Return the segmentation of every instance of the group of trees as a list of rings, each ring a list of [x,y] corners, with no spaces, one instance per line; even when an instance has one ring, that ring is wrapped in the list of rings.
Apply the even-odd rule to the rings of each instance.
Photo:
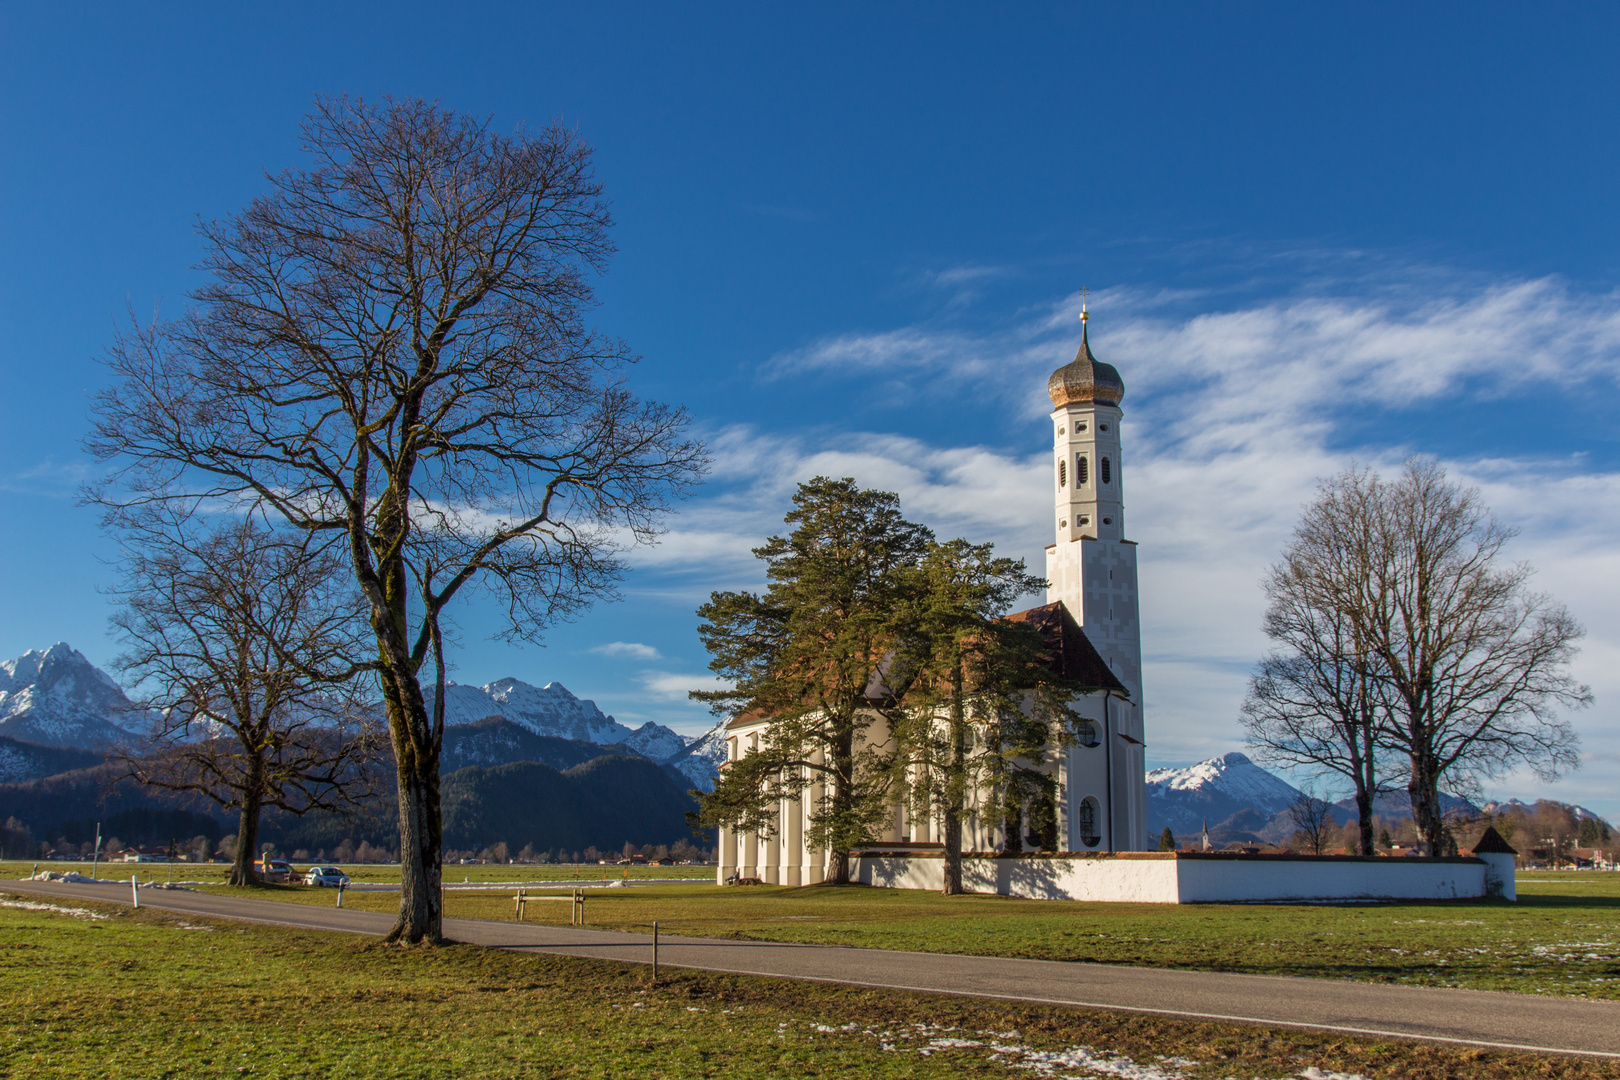
[[[513,861],[522,864],[578,863],[593,864],[606,860],[640,857],[650,859],[671,858],[678,862],[703,862],[712,859],[712,853],[683,838],[672,844],[640,845],[626,842],[618,852],[602,851],[590,845],[580,851],[557,849],[538,850],[531,843],[514,853],[504,841],[476,851],[447,851],[444,858],[449,862],[470,861],[501,864]]]
[[[1324,482],[1280,561],[1267,576],[1265,630],[1275,645],[1251,679],[1242,719],[1261,759],[1333,775],[1350,786],[1358,808],[1360,849],[1369,854],[1375,845],[1372,805],[1377,793],[1404,782],[1423,851],[1441,854],[1447,843],[1439,787],[1468,793],[1483,779],[1522,765],[1548,780],[1578,763],[1578,740],[1561,710],[1587,705],[1591,694],[1568,673],[1582,630],[1563,605],[1529,588],[1530,567],[1503,561],[1512,531],[1490,514],[1476,491],[1456,484],[1435,461],[1411,460],[1393,480],[1355,468]]]
[[[896,804],[943,823],[946,894],[961,892],[962,832],[970,814],[987,814],[1015,846],[1022,841],[1024,808],[1048,793],[1052,780],[1041,767],[1074,738],[1073,697],[1086,689],[1053,670],[1047,644],[1031,626],[1003,619],[1014,599],[1045,584],[1026,573],[1022,561],[995,557],[990,545],[936,541],[927,528],[903,519],[897,495],[859,488],[853,480],[820,477],[799,486],[786,520],[792,532],[770,538],[754,554],[766,563],[766,592],[716,592],[700,610],[700,634],[712,657],[710,667],[734,688],[693,694],[725,716],[758,715],[771,720],[758,748],[725,765],[713,793],[703,797],[693,824],[774,835],[781,800],[810,800],[806,844],[831,852],[830,881],[846,883],[851,850],[871,841]],[[995,793],[992,808],[976,803],[978,792]]]
[[[110,470],[89,493],[126,545],[125,673],[141,687],[169,750],[140,777],[210,796],[240,811],[238,879],[249,880],[256,808],[274,804],[295,814],[350,800],[373,787],[367,761],[387,760],[397,774],[402,891],[393,941],[441,938],[439,757],[444,725],[445,613],[459,596],[483,589],[506,611],[506,636],[527,640],[614,589],[624,545],[653,539],[663,512],[706,467],[682,410],[640,400],[627,387],[628,347],[588,327],[592,276],[606,267],[610,218],[582,138],[561,125],[501,136],[488,123],[420,100],[367,102],[321,98],[302,129],[306,166],[266,175],[267,190],[236,215],[200,224],[205,280],[179,317],[131,326],[109,351],[113,381],[97,399],[89,448]]]

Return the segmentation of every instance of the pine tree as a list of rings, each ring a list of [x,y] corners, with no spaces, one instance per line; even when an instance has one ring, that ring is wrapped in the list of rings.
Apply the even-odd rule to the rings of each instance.
[[[1159,841],[1158,850],[1162,852],[1172,852],[1176,850],[1176,839],[1170,827],[1166,826],[1161,835]]]
[[[1071,742],[1078,719],[1067,704],[1080,689],[1052,673],[1045,643],[1031,626],[1001,619],[1014,600],[1045,585],[1044,580],[1027,574],[1022,560],[994,557],[992,545],[955,540],[931,546],[912,576],[896,668],[904,674],[905,693],[894,734],[897,787],[906,794],[914,813],[938,817],[943,827],[945,896],[960,894],[963,828],[980,810],[973,805],[975,792],[990,793],[990,806],[1025,802],[1017,794],[1026,790],[1036,794],[1029,821],[1044,849],[1056,847],[1057,824],[1047,776],[1041,771],[1055,750]],[[999,812],[993,824],[1007,827]]]
[[[753,553],[768,564],[766,593],[716,592],[700,610],[699,634],[711,655],[710,669],[734,683],[735,690],[693,693],[723,715],[761,714],[772,719],[758,750],[729,763],[693,818],[695,824],[772,835],[778,826],[775,808],[782,799],[799,799],[814,783],[822,792],[809,812],[806,844],[831,851],[830,881],[848,883],[850,850],[873,839],[892,802],[893,747],[867,738],[874,729],[885,731],[898,718],[897,695],[884,676],[897,650],[908,569],[917,565],[932,538],[927,529],[902,519],[896,494],[859,489],[854,480],[819,477],[799,487],[785,521],[794,528],[789,537],[773,536]]]

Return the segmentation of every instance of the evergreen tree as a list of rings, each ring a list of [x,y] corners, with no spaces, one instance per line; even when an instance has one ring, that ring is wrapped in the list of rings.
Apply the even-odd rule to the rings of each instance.
[[[734,690],[693,693],[721,715],[757,714],[772,718],[759,748],[724,768],[713,792],[703,796],[695,823],[772,835],[778,826],[775,808],[782,799],[801,799],[814,784],[806,837],[809,846],[831,851],[830,881],[848,883],[850,850],[873,839],[892,802],[893,744],[868,738],[874,730],[885,734],[898,718],[898,697],[891,684],[910,569],[918,564],[932,538],[927,529],[902,519],[896,494],[859,489],[854,480],[819,477],[799,487],[785,522],[794,528],[789,537],[774,536],[753,553],[768,564],[766,593],[716,592],[700,610],[699,634],[711,655],[710,669],[734,683]]]
[[[991,806],[1016,805],[1015,818],[1031,792],[1030,825],[1044,849],[1056,847],[1057,824],[1049,778],[1040,770],[1055,749],[1073,741],[1072,730],[1078,720],[1067,704],[1077,690],[1050,671],[1045,643],[1031,626],[1001,619],[1014,600],[1045,585],[1044,580],[1027,574],[1022,560],[994,557],[992,545],[957,540],[931,545],[911,576],[897,668],[904,676],[905,692],[894,731],[896,779],[915,813],[940,819],[945,853],[943,893],[960,894],[963,826],[984,810],[974,805],[976,792],[991,792]],[[996,822],[1016,834],[1021,826],[998,812]]]
[[[1176,839],[1170,827],[1166,826],[1161,835],[1159,841],[1158,850],[1162,852],[1172,852],[1176,850]]]

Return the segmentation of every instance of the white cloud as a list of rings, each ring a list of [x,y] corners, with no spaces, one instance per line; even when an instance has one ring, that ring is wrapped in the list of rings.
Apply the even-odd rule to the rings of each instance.
[[[1184,762],[1242,745],[1236,718],[1249,667],[1264,650],[1259,579],[1281,548],[1318,480],[1354,462],[1388,472],[1412,451],[1401,436],[1367,435],[1369,418],[1392,421],[1411,405],[1442,405],[1456,418],[1484,404],[1579,387],[1614,396],[1620,340],[1620,294],[1578,295],[1554,279],[1464,289],[1426,279],[1367,299],[1329,296],[1288,297],[1221,312],[1175,316],[1187,296],[1117,290],[1093,297],[1093,349],[1120,368],[1127,387],[1124,480],[1130,531],[1140,543],[1150,756],[1157,762]],[[993,540],[1039,570],[1048,527],[1045,453],[1023,458],[982,446],[943,446],[892,432],[788,433],[732,427],[714,435],[716,492],[684,508],[661,553],[636,557],[758,585],[761,570],[747,550],[778,530],[794,484],[819,473],[900,492],[907,514],[946,535]],[[1563,798],[1611,807],[1620,769],[1620,523],[1620,475],[1538,452],[1536,439],[1457,427],[1445,465],[1454,477],[1480,487],[1488,504],[1523,531],[1511,554],[1538,565],[1537,585],[1567,602],[1591,633],[1575,670],[1597,695],[1597,707],[1575,718],[1589,750],[1587,768],[1551,790]],[[833,337],[771,359],[762,373],[769,379],[842,377],[906,384],[909,393],[968,395],[1008,414],[1008,429],[1041,422],[1046,375],[1072,355],[1078,301],[1065,298],[997,336],[921,327]],[[1511,795],[1550,790],[1528,778],[1512,777],[1493,787]]]
[[[686,702],[690,691],[711,691],[731,688],[732,684],[715,676],[653,671],[644,671],[639,677],[644,689],[658,699]]]
[[[661,655],[656,648],[642,643],[616,641],[597,646],[587,650],[590,652],[611,657],[626,656],[641,660],[652,660],[661,659]]]

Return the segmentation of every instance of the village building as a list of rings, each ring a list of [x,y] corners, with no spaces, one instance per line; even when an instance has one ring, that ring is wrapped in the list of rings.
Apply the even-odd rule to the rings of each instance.
[[[963,848],[970,852],[1000,852],[1007,848],[1054,847],[1064,852],[1092,854],[1147,851],[1145,756],[1137,550],[1126,531],[1121,402],[1125,390],[1117,370],[1093,357],[1088,338],[1089,315],[1082,311],[1082,337],[1074,360],[1053,372],[1045,387],[1052,404],[1051,518],[1056,540],[1046,548],[1047,604],[1008,616],[1036,627],[1048,643],[1054,666],[1091,689],[1072,703],[1081,718],[1073,745],[1052,749],[1046,766],[1055,783],[1056,843],[1030,834],[1009,846],[1001,828],[1001,814],[988,809],[994,793],[975,792],[964,827]],[[718,880],[753,879],[789,886],[816,884],[827,877],[831,853],[811,849],[806,842],[809,813],[825,792],[812,784],[801,798],[780,802],[773,836],[722,828],[718,838]],[[924,857],[941,849],[941,823],[932,815],[912,816],[904,805],[896,805],[886,831],[877,838],[875,847]],[[732,721],[727,730],[728,761],[757,750],[767,734],[770,718],[748,713]],[[876,723],[869,737],[882,741],[887,731]]]

